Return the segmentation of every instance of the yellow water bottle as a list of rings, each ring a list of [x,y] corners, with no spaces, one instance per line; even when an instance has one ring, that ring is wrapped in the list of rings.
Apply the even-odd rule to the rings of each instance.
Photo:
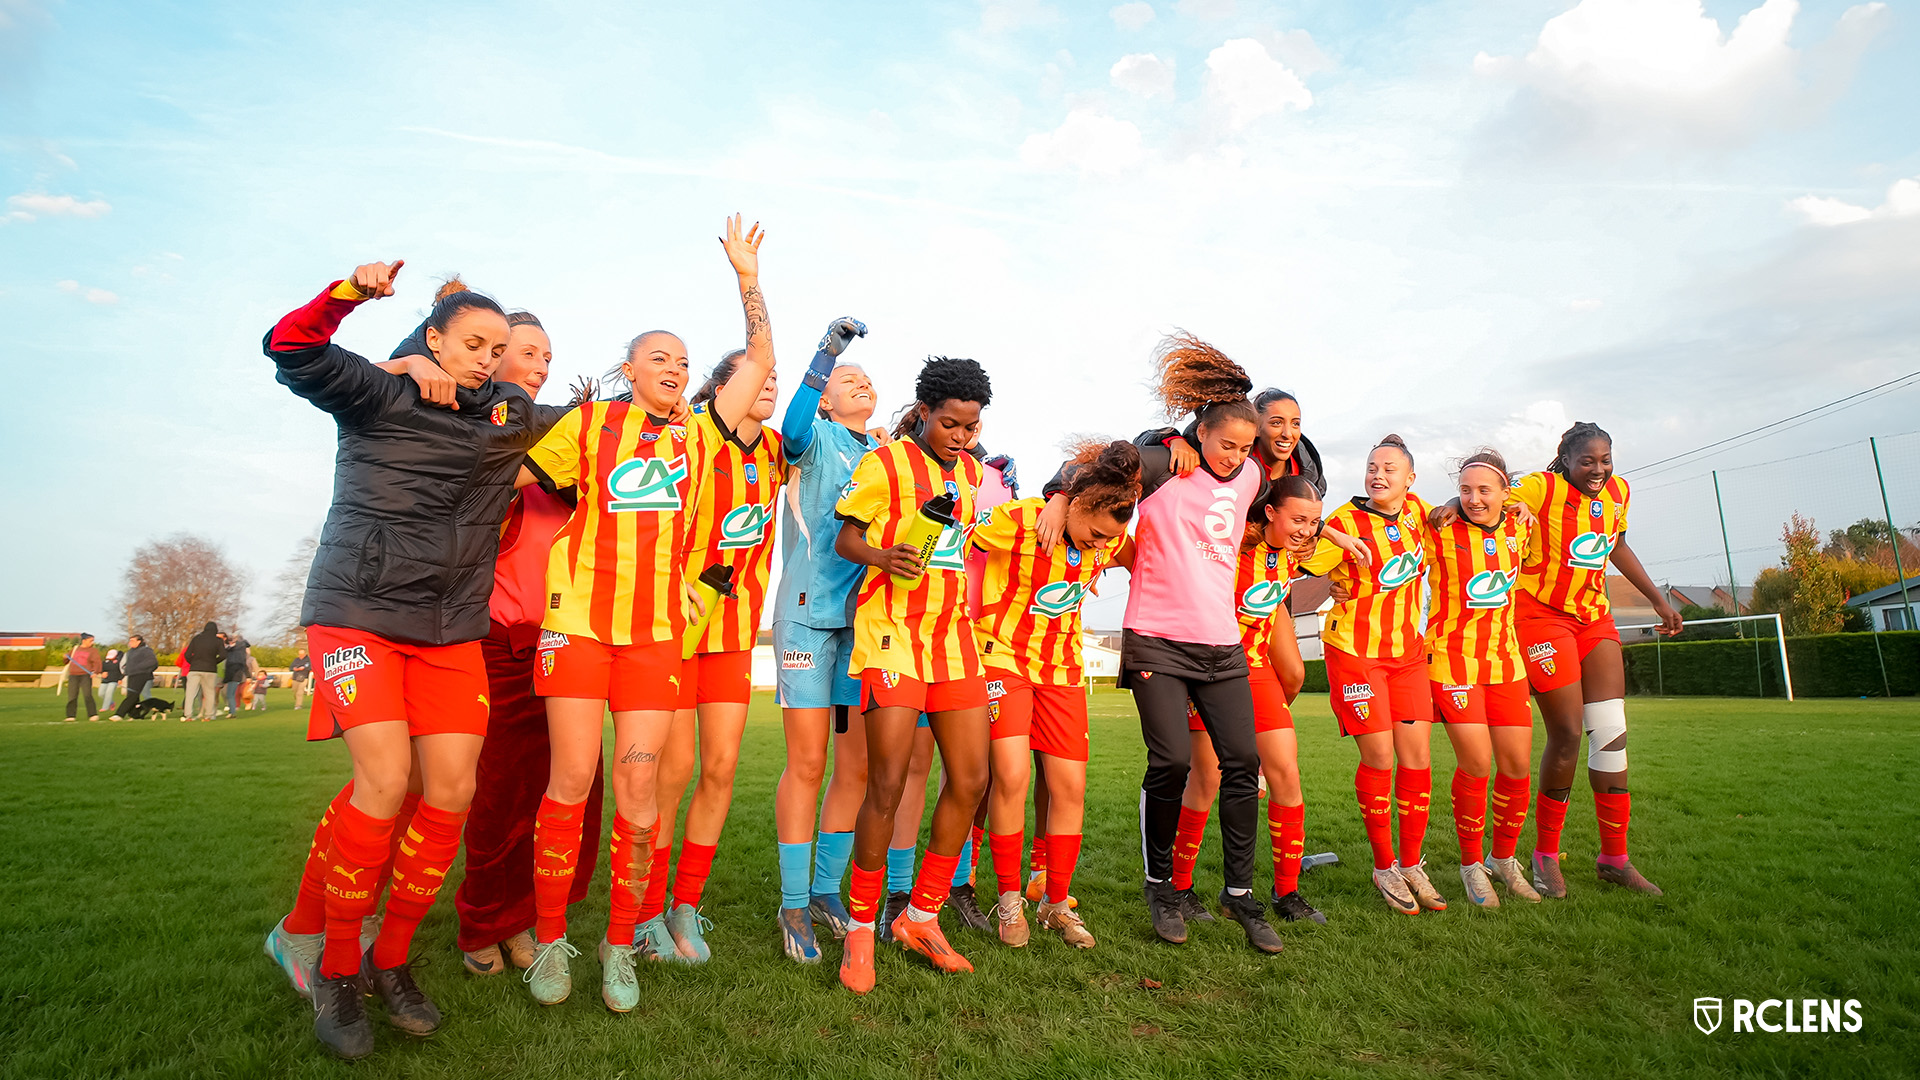
[[[898,542],[914,547],[924,568],[946,530],[955,526],[956,499],[951,493],[941,493],[922,504]],[[896,574],[891,577],[898,586],[911,587],[918,582],[920,575],[906,576]]]
[[[738,596],[732,582],[734,567],[722,564],[715,564],[706,568],[692,583],[705,611],[689,624],[683,642],[682,659],[689,659],[695,654],[699,642],[715,615],[722,599],[733,599]]]

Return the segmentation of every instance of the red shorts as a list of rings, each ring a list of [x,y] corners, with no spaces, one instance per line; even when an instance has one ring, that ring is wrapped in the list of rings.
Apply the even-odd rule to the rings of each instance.
[[[1031,749],[1060,758],[1084,762],[1088,760],[1088,716],[1086,691],[1084,687],[1032,683],[1011,670],[990,667],[985,678],[991,739],[1028,736]]]
[[[318,681],[309,718],[308,739],[315,742],[332,738],[351,728],[377,722],[406,721],[410,736],[449,733],[485,735],[489,710],[488,689],[480,641],[435,647],[395,642],[366,631],[316,625],[308,627],[308,639]]]
[[[619,646],[606,644],[590,637],[542,630],[536,656],[535,689],[537,696],[605,700],[612,712],[669,711],[676,709],[680,696],[682,662],[678,640]]]
[[[752,654],[750,650],[699,653],[681,662],[678,708],[683,710],[710,703],[751,703]]]
[[[1436,681],[1430,683],[1432,701],[1439,717],[1444,723],[1532,728],[1533,717],[1529,702],[1527,681],[1523,678],[1504,683],[1469,685],[1444,684]]]
[[[1515,604],[1515,622],[1526,663],[1528,680],[1536,693],[1543,693],[1579,682],[1581,678],[1581,661],[1601,641],[1620,641],[1611,612],[1590,622],[1548,606],[1529,594],[1518,592]]]
[[[1284,691],[1273,668],[1264,666],[1250,666],[1249,678],[1255,713],[1255,735],[1278,730],[1293,730],[1294,724]],[[1205,728],[1194,703],[1190,699],[1186,705],[1189,732],[1204,732]]]
[[[985,680],[979,675],[930,684],[900,673],[868,667],[861,672],[861,711],[877,708],[908,708],[920,713],[936,713],[987,707],[988,701]]]
[[[1330,702],[1342,736],[1388,731],[1394,722],[1430,721],[1434,718],[1424,649],[1397,659],[1361,658],[1328,645],[1324,651],[1330,690]]]

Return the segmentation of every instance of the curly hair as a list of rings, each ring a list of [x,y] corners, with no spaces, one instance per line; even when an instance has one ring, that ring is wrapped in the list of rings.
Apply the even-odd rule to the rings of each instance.
[[[745,349],[736,349],[724,355],[711,371],[705,381],[689,400],[689,405],[698,405],[712,400],[738,369],[739,362],[745,355]]]
[[[1070,501],[1089,511],[1108,513],[1123,525],[1131,520],[1142,489],[1140,452],[1128,441],[1107,441],[1090,438],[1070,446],[1071,456],[1064,470],[1071,476],[1065,493]]]
[[[1410,470],[1415,467],[1414,458],[1401,436],[1391,433],[1383,436],[1380,440],[1372,449],[1376,450],[1385,447],[1391,447],[1399,451],[1406,461]]]
[[[974,402],[983,407],[990,403],[992,394],[990,380],[982,366],[972,359],[931,356],[925,362],[915,382],[915,402],[904,410],[896,422],[892,437],[896,439],[908,437],[927,413],[949,400]]]
[[[1257,425],[1260,417],[1246,397],[1254,385],[1242,367],[1216,348],[1182,330],[1164,338],[1156,348],[1152,360],[1154,371],[1153,389],[1171,419],[1191,413],[1201,427],[1210,427],[1225,419],[1242,419]]]
[[[1611,443],[1611,436],[1595,424],[1583,421],[1576,422],[1561,435],[1554,457],[1547,470],[1566,478],[1568,473],[1568,462],[1576,451],[1590,441],[1597,439]]]

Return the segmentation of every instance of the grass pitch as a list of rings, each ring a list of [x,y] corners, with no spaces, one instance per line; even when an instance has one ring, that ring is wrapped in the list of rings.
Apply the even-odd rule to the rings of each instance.
[[[882,949],[877,990],[862,1000],[837,987],[834,944],[819,967],[797,967],[781,955],[772,915],[778,892],[770,800],[783,757],[777,710],[763,698],[749,727],[734,809],[707,894],[714,962],[701,968],[642,965],[642,1006],[623,1018],[601,1008],[590,937],[606,916],[604,859],[594,898],[573,910],[583,947],[570,1002],[537,1007],[516,977],[468,978],[455,952],[450,883],[416,942],[420,979],[448,1017],[439,1036],[415,1042],[380,1024],[377,1056],[354,1066],[330,1060],[310,1035],[310,1013],[259,947],[288,905],[315,817],[346,776],[344,747],[303,743],[304,719],[286,706],[217,723],[58,723],[62,703],[49,691],[0,689],[0,940],[0,1075],[537,1077],[1038,1076],[1160,1077],[1301,1076],[1896,1076],[1920,1069],[1920,937],[1914,929],[1920,701],[1632,700],[1636,863],[1668,892],[1653,900],[1598,886],[1585,869],[1597,847],[1589,795],[1577,785],[1567,831],[1569,900],[1475,912],[1461,902],[1446,789],[1452,758],[1437,731],[1430,867],[1452,910],[1410,918],[1389,912],[1369,887],[1367,851],[1351,786],[1354,752],[1335,737],[1323,696],[1299,703],[1309,851],[1337,850],[1344,864],[1308,874],[1303,888],[1332,920],[1326,927],[1282,929],[1287,951],[1271,959],[1253,953],[1232,923],[1201,925],[1184,948],[1153,940],[1140,901],[1135,805],[1143,753],[1127,695],[1096,693],[1087,837],[1075,891],[1100,947],[1080,953],[1041,933],[1022,951],[964,931],[950,935],[979,971],[945,978],[901,951]],[[1859,998],[1866,1026],[1855,1034],[1702,1034],[1693,1024],[1693,998]],[[1219,887],[1217,827],[1198,873],[1202,887]]]

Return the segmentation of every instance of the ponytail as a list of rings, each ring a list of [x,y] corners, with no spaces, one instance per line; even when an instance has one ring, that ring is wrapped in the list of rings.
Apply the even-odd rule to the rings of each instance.
[[[1225,420],[1239,419],[1257,425],[1259,417],[1247,396],[1254,386],[1244,369],[1216,348],[1181,330],[1161,340],[1152,358],[1155,372],[1153,390],[1172,419],[1191,412],[1201,428],[1210,428]]]

